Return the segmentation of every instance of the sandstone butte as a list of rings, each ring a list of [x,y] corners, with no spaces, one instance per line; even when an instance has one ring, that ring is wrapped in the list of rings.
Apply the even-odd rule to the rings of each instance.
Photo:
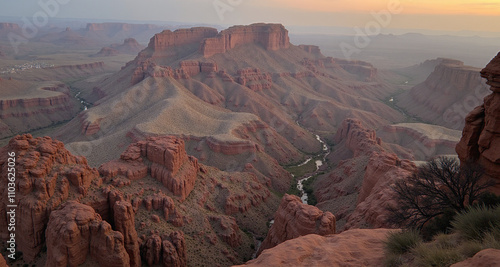
[[[310,234],[326,235],[335,233],[335,216],[329,212],[324,212],[313,206],[305,204],[303,204],[300,198],[294,195],[285,194],[277,211],[274,216],[274,222],[260,248],[258,253],[275,246],[287,240]]]
[[[466,122],[460,142],[456,145],[456,151],[459,157],[462,162],[473,162],[477,163],[483,167],[487,176],[491,178],[496,179],[498,183],[494,189],[496,193],[500,193],[500,112],[500,52],[481,72],[481,76],[486,79],[492,93],[484,98],[484,104],[475,108],[466,118]]]

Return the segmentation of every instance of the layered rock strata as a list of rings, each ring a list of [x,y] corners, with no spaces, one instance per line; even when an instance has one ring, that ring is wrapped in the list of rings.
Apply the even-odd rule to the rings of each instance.
[[[236,47],[236,46],[254,43],[260,45],[267,50],[274,50],[285,49],[290,46],[288,32],[282,24],[267,24],[260,23],[247,26],[234,26],[220,32],[217,36],[203,40],[201,44],[200,50],[204,57],[210,57],[216,54],[224,53]]]

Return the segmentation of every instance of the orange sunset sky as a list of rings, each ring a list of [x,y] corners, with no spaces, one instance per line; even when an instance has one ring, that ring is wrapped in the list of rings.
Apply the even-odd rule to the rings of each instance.
[[[401,12],[392,16],[390,22],[385,28],[390,29],[417,29],[447,31],[465,31],[500,32],[500,0],[366,0],[208,0],[63,0],[41,0],[42,2],[55,1],[69,2],[61,6],[55,17],[66,18],[127,20],[152,21],[172,21],[184,23],[195,23],[224,25],[245,24],[256,22],[273,22],[282,23],[288,26],[332,26],[345,27],[362,26],[373,19],[371,13],[387,10],[389,5],[399,5]],[[26,0],[20,1],[0,0],[0,16],[21,17],[30,17],[41,9],[37,0]]]

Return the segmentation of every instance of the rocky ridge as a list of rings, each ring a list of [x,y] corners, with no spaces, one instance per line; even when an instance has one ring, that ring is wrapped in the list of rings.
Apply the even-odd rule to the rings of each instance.
[[[345,119],[334,138],[336,148],[327,158],[338,165],[330,172],[319,176],[313,184],[314,194],[318,202],[316,206],[322,210],[328,210],[335,214],[337,221],[337,231],[348,229],[364,227],[383,227],[388,228],[392,227],[388,220],[388,215],[384,207],[394,199],[394,192],[390,189],[390,185],[401,179],[410,175],[416,167],[411,161],[401,159],[395,154],[376,136],[376,132],[363,126],[359,120],[353,119]]]
[[[417,85],[406,93],[404,93],[396,98],[396,104],[400,107],[404,109],[410,114],[416,116],[424,121],[453,129],[460,130],[463,128],[463,117],[482,101],[480,100],[489,93],[479,74],[480,69],[464,65],[464,63],[457,60],[441,59],[441,62],[436,66],[434,70],[423,83]]]
[[[500,128],[498,125],[500,121],[499,113],[500,103],[500,52],[481,72],[481,77],[486,79],[492,93],[484,98],[484,104],[475,108],[472,112],[469,113],[465,120],[465,126],[463,130],[462,138],[456,147],[456,151],[459,157],[462,162],[473,162],[477,163],[483,167],[487,176],[497,180],[500,175],[500,155],[498,151],[500,139]],[[500,193],[498,184],[496,190]]]
[[[4,156],[9,151],[16,151],[18,214],[16,232],[17,250],[23,252],[25,262],[40,263],[43,246],[47,246],[46,266],[61,266],[85,264],[119,266],[140,266],[144,264],[159,264],[163,266],[185,266],[189,263],[196,265],[200,262],[199,254],[210,257],[224,265],[240,263],[243,257],[249,257],[253,251],[248,249],[253,242],[241,229],[248,229],[258,236],[264,236],[266,219],[276,209],[278,200],[270,192],[267,185],[261,184],[253,173],[225,173],[213,168],[198,164],[196,159],[186,154],[182,139],[171,136],[149,138],[130,145],[119,159],[104,164],[97,170],[88,166],[85,158],[71,155],[61,142],[47,138],[34,138],[29,135],[13,137],[8,146],[0,148]],[[0,206],[3,216],[0,222],[6,223],[6,200]],[[1,156],[0,163],[3,171],[7,172],[7,157]],[[7,238],[7,226],[2,226],[1,239]],[[0,184],[3,196],[7,195],[7,186]],[[104,244],[101,250],[96,249]]]
[[[66,121],[72,119],[80,109],[80,105],[72,96],[69,88],[63,84],[54,84],[41,87],[38,89],[52,92],[46,96],[35,96],[31,97],[29,94],[24,98],[17,99],[13,98],[8,98],[0,99],[0,139],[20,133],[49,126],[55,123]],[[0,86],[3,87],[15,86],[16,81],[0,80]]]

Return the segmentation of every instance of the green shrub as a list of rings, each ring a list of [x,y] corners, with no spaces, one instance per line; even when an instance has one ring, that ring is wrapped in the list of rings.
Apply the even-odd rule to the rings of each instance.
[[[500,206],[494,209],[490,209],[484,206],[478,206],[469,208],[465,211],[457,215],[452,223],[453,228],[464,237],[469,239],[482,240],[485,234],[491,231],[492,229],[500,227]]]
[[[454,263],[464,260],[465,258],[457,249],[453,248],[444,248],[437,244],[422,243],[415,247],[413,251],[415,258],[415,262],[417,266],[449,266]]]
[[[384,266],[389,267],[397,267],[403,265],[403,259],[401,255],[400,255],[391,254],[386,257],[384,262]]]
[[[460,245],[459,250],[462,255],[467,258],[473,257],[475,254],[484,249],[484,247],[482,243],[478,241],[474,240],[468,240],[470,241],[465,242]]]
[[[407,230],[400,232],[395,232],[390,234],[385,242],[385,247],[388,254],[401,255],[406,253],[416,246],[422,242],[422,240],[417,230]]]

